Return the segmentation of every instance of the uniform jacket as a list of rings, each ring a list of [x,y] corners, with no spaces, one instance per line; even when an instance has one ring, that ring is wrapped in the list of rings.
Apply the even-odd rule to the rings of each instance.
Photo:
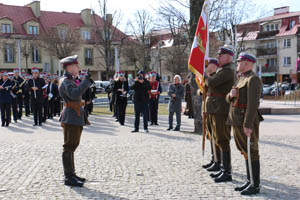
[[[1,79],[0,82],[0,86],[2,86],[6,89],[0,89],[0,103],[12,103],[12,97],[10,93],[12,88],[12,84],[11,80],[7,79],[7,81],[3,81],[3,79]]]
[[[17,90],[16,94],[18,98],[22,98],[22,96],[24,92],[25,88],[25,84],[24,79],[22,79],[19,75],[18,78],[14,77],[15,82],[16,81],[18,89]]]
[[[41,89],[45,86],[45,82],[44,79],[38,77],[37,79],[30,79],[28,82],[28,87],[31,94],[31,101],[37,101],[41,103],[42,105],[43,99],[43,89]],[[37,87],[39,89],[34,92],[32,89],[33,87]],[[35,92],[36,94],[36,99],[35,96]]]
[[[176,84],[178,85],[172,84],[170,84],[168,91],[168,96],[170,97],[169,104],[169,112],[176,112],[181,111],[182,101],[182,100],[184,96],[184,86],[181,84]],[[173,99],[172,94],[176,94],[176,97],[174,98]]]
[[[225,98],[227,94],[231,90],[234,83],[234,71],[232,67],[232,64],[227,64],[222,67],[219,68],[214,76],[209,77],[205,77],[205,84],[209,89],[210,95],[208,92],[207,95],[208,97],[206,101],[208,106],[207,108],[206,106],[207,113],[214,114],[223,114],[227,115],[229,112],[229,105],[226,101]]]
[[[150,99],[158,99],[159,96],[162,92],[162,90],[160,82],[156,80],[155,82],[150,81],[150,82],[151,90],[150,90],[149,89],[149,93]],[[151,91],[152,90],[156,90],[159,92],[156,94],[151,93]]]
[[[135,82],[131,87],[132,90],[134,90],[134,95],[133,99],[134,103],[139,103],[144,104],[149,102],[149,96],[148,92],[151,88],[149,81],[144,78],[144,82],[142,83],[135,81]]]
[[[58,87],[55,83],[51,82],[49,82],[48,87],[47,85],[46,92],[47,96],[49,96],[50,92],[53,96],[50,100],[50,101],[55,99],[57,98],[59,94],[58,93]]]
[[[114,88],[113,89],[116,96],[115,95],[116,99],[116,104],[127,104],[127,96],[122,96],[122,93],[117,89],[122,89],[122,88],[127,92],[126,94],[128,93],[129,89],[128,85],[128,81],[116,81],[114,85]]]
[[[256,123],[257,126],[260,123],[258,122],[263,120],[262,116],[259,114],[258,109],[260,101],[262,83],[258,76],[252,71],[248,71],[242,75],[238,78],[235,84],[239,91],[239,97],[237,103],[237,98],[230,98],[229,93],[226,97],[227,102],[231,102],[229,116],[227,122],[228,125],[237,126],[243,126],[252,129]],[[239,105],[239,107],[235,106]]]
[[[72,102],[76,102],[80,104],[82,101],[82,96],[90,86],[90,81],[87,77],[81,82],[79,86],[77,86],[71,74],[65,72],[64,79],[62,82],[59,87],[59,93],[61,97],[64,101],[64,103]],[[84,118],[84,110],[81,106],[80,111],[80,116],[78,116],[75,110],[69,107],[64,107],[64,109],[61,115],[60,120],[62,123],[73,125],[82,126],[86,125]]]

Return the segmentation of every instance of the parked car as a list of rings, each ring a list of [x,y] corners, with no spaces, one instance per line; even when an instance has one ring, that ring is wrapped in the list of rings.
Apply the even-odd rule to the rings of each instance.
[[[106,93],[105,90],[105,88],[111,83],[108,81],[95,81],[96,87],[96,94],[101,94]]]

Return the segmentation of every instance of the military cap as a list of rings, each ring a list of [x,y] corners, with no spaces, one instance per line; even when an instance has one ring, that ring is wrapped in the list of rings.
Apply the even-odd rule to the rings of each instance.
[[[19,73],[20,72],[18,68],[16,68],[12,71],[15,73]]]
[[[13,72],[9,72],[8,74],[9,78],[13,78],[14,74]]]
[[[32,68],[32,72],[34,72],[32,73],[37,72],[38,74],[39,70],[38,68]]]
[[[118,75],[124,77],[125,76],[125,72],[123,71],[117,72],[120,74]]]
[[[234,53],[231,48],[228,48],[230,47],[226,45],[224,46],[219,48],[218,54],[227,54],[233,56],[234,54]]]
[[[76,64],[78,64],[77,58],[78,60],[78,55],[72,55],[74,56],[70,56],[62,59],[60,61],[63,66],[64,70],[67,66],[71,65]]]
[[[219,66],[218,60],[215,58],[209,58],[208,60],[208,64],[214,64],[218,66]]]
[[[240,61],[248,61],[254,63],[256,63],[256,59],[255,56],[252,55],[248,53],[243,52],[243,53],[240,54],[238,60],[237,58],[238,63]]]
[[[0,75],[4,76],[8,76],[8,75],[7,71],[4,71],[0,73],[2,74]]]

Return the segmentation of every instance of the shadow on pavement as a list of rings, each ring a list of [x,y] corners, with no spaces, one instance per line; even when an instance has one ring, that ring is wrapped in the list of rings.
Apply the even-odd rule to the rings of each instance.
[[[288,149],[299,150],[300,152],[300,148],[299,146],[295,146],[287,144],[278,143],[276,142],[266,141],[260,140],[259,143],[265,144],[269,145],[276,146],[284,148],[290,148]]]
[[[8,129],[14,132],[19,133],[23,133],[32,134],[35,132],[33,131],[28,131],[24,129],[17,128],[15,127],[9,126]]]
[[[261,197],[262,198],[274,200],[275,199],[281,200],[286,199],[291,200],[295,199],[299,200],[300,198],[300,188],[291,186],[292,185],[286,185],[281,183],[275,182],[269,180],[263,179],[261,179],[261,184],[262,188],[261,189],[260,194],[251,197],[255,197],[257,198]],[[246,176],[239,173],[233,173],[233,177],[237,177],[243,180],[242,182],[246,180]],[[241,183],[238,181],[234,181],[234,183]]]
[[[112,195],[101,192],[87,187],[78,188],[72,187],[73,190],[77,193],[84,197],[88,198],[89,199],[117,199],[128,200],[125,198],[118,197],[116,196],[112,196]]]
[[[168,135],[155,132],[152,132],[151,129],[149,133],[145,133],[147,134],[155,136],[164,138],[169,139],[177,140],[190,141],[196,141],[192,138],[184,137],[176,136]],[[176,132],[173,133],[176,134]]]

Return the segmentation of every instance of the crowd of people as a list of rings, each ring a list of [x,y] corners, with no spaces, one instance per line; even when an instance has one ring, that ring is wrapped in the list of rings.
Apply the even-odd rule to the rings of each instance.
[[[49,74],[42,72],[40,73],[38,68],[32,68],[31,75],[23,73],[20,73],[19,69],[15,69],[11,72],[2,71],[0,74],[0,94],[1,116],[2,127],[8,127],[11,122],[18,123],[18,120],[22,120],[23,116],[29,117],[33,115],[34,122],[33,126],[40,126],[48,120],[60,115],[63,106],[62,104],[62,100],[59,94],[58,88],[59,84],[59,77],[55,74]],[[91,87],[84,93],[83,98],[85,104],[84,108],[87,115],[92,112],[93,106],[92,100],[95,98],[96,86],[91,78]],[[76,82],[79,84],[86,72],[82,71],[82,73],[78,75]]]

